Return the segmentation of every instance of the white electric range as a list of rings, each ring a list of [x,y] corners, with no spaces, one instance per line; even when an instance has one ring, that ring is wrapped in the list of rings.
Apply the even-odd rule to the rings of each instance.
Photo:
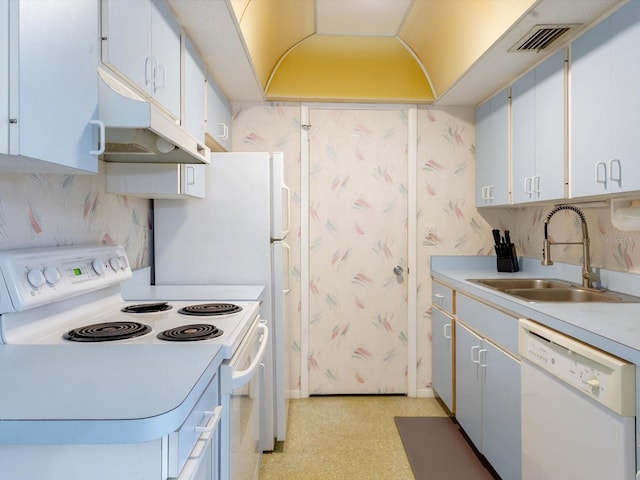
[[[229,302],[223,299],[135,302],[122,300],[119,285],[133,275],[122,246],[92,246],[15,250],[0,253],[0,383],[12,396],[0,395],[0,472],[13,478],[66,479],[70,471],[64,462],[72,456],[75,471],[84,478],[155,479],[180,478],[219,478],[221,464],[229,463],[229,439],[221,438],[221,453],[218,459],[218,422],[229,432],[229,401],[236,373],[255,381],[268,333],[259,320],[259,302]]]

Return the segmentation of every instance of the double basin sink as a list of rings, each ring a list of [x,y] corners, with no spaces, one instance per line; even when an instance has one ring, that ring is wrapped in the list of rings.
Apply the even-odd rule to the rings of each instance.
[[[625,294],[611,291],[585,288],[562,280],[552,279],[526,278],[500,279],[469,279],[468,281],[494,289],[530,302],[594,302],[617,303],[640,303],[640,297]]]

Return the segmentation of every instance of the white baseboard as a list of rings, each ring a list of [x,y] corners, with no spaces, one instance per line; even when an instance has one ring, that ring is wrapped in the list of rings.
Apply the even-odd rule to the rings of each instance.
[[[288,390],[287,393],[289,399],[300,399],[301,397],[301,391],[298,389],[294,390]]]
[[[431,398],[435,397],[434,391],[431,387],[427,387],[427,388],[418,389],[417,391],[417,395],[416,396],[420,398]]]

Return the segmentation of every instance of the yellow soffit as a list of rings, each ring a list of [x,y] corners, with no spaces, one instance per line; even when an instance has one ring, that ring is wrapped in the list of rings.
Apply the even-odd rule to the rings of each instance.
[[[421,65],[415,57],[398,38],[390,37],[312,35],[287,52],[273,71],[266,89],[266,99],[272,101],[312,101],[406,103],[433,103],[434,95],[428,79]]]
[[[463,1],[415,0],[398,34],[416,54],[429,74],[435,93],[439,96],[455,83],[524,13],[534,4],[536,0],[485,0]]]

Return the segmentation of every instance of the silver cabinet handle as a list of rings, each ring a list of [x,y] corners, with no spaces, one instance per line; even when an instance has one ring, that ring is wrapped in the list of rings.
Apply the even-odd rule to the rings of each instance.
[[[398,266],[394,267],[393,272],[395,275],[399,275],[398,276],[403,274],[403,269],[400,265],[396,265]]]
[[[471,350],[471,359],[472,363],[474,363],[478,364],[479,362],[479,354],[475,359],[474,353],[479,352],[477,351],[481,348],[478,346],[472,346],[470,352]]]
[[[596,183],[604,184],[603,185],[605,189],[607,185],[607,166],[605,162],[597,162],[595,165],[595,179]],[[601,177],[600,172],[602,172],[602,176]]]
[[[480,367],[485,368],[487,367],[486,359],[487,349],[480,349],[478,352],[478,362]]]
[[[618,185],[618,187],[621,187],[621,163],[619,159],[613,159],[609,161],[609,178],[612,182],[616,182]],[[617,166],[617,176],[614,176],[614,166]]]
[[[98,148],[97,150],[93,150],[88,153],[91,155],[100,155],[104,153],[106,144],[105,129],[105,125],[103,121],[97,120],[89,120],[89,124],[98,126],[99,130],[99,135]]]

